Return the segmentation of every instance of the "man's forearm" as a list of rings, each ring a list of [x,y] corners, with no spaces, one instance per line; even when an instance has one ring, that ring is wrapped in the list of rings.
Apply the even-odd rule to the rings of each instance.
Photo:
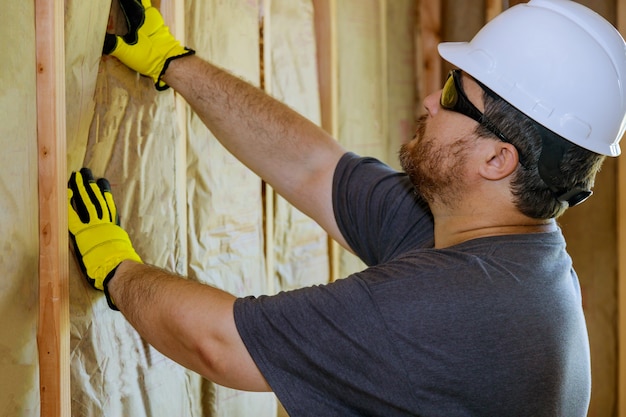
[[[293,167],[290,171],[297,171],[298,167],[316,169],[318,163],[325,166],[332,165],[337,161],[327,162],[329,156],[333,155],[338,159],[344,152],[334,139],[319,127],[284,104],[274,99],[256,87],[196,56],[192,56],[172,61],[163,79],[184,97],[207,126],[230,152],[270,183],[275,182],[281,183],[284,177],[284,168]],[[317,161],[317,152],[324,157]]]
[[[282,103],[272,98],[259,89],[196,56],[190,56],[172,61],[163,78],[168,84],[182,95],[210,130],[231,153],[270,184],[279,193],[295,206],[318,222],[334,237],[341,241],[334,218],[331,201],[332,179],[337,162],[346,151],[334,139],[319,127]]]
[[[256,391],[267,391],[269,388],[248,353],[239,336],[234,322],[233,313],[234,296],[219,289],[188,280],[154,267],[125,260],[118,268],[108,287],[112,300],[131,324],[145,340],[165,355],[186,367],[195,371],[217,383],[235,388]]]

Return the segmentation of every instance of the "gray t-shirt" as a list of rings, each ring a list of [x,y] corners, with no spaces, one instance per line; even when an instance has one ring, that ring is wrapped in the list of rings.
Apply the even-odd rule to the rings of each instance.
[[[336,282],[273,295],[238,299],[234,311],[238,331],[259,369],[291,416],[524,416],[585,417],[590,395],[590,369],[588,341],[579,286],[561,232],[499,236],[472,240],[444,249],[433,249],[433,221],[426,204],[416,196],[407,178],[376,160],[348,153],[339,161],[334,180],[333,201],[337,222],[347,242],[369,267]]]

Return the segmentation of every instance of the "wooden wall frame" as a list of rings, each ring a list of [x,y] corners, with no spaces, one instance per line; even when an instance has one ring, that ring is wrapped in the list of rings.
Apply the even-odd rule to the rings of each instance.
[[[485,5],[485,21],[488,22],[502,12],[504,7],[504,0],[486,0]]]
[[[272,186],[264,181],[262,181],[264,205],[264,253],[265,257],[267,294],[275,294],[277,291],[275,280],[276,271],[275,234],[275,202],[277,195]],[[270,49],[272,44],[271,31],[272,26],[271,17],[272,0],[259,0],[259,10],[261,14],[259,17],[260,74],[261,78],[259,81],[260,87],[269,95],[273,94],[272,87],[273,83],[272,72],[265,69],[271,68],[271,53]]]
[[[336,18],[336,0],[312,0],[314,9],[314,21],[317,53],[318,81],[320,95],[321,127],[333,137],[338,139],[338,88],[337,84],[338,74],[338,62]],[[334,281],[340,277],[339,267],[340,245],[329,237],[329,281]]]
[[[618,166],[617,191],[617,252],[618,260],[617,264],[618,270],[618,299],[617,307],[618,311],[617,336],[618,343],[617,398],[618,406],[617,415],[620,417],[626,417],[626,160],[623,154],[617,161]],[[617,0],[617,27],[623,37],[626,33],[626,0]],[[624,140],[622,139],[622,149],[624,146]]]
[[[39,212],[39,319],[37,334],[40,380],[40,412],[42,417],[70,417],[69,291],[66,171],[66,120],[65,97],[64,4],[63,0],[35,0],[37,117]]]
[[[617,300],[617,311],[618,315],[617,334],[617,360],[618,364],[617,389],[618,417],[626,417],[626,160],[624,156],[618,157],[617,174],[617,248],[617,287],[618,291]]]
[[[442,14],[442,0],[415,0],[419,2],[417,7],[418,15],[416,33],[416,81],[418,85],[418,102],[422,103],[425,97],[432,92],[441,88],[442,80],[442,61],[437,50],[437,46],[442,40],[441,32]]]

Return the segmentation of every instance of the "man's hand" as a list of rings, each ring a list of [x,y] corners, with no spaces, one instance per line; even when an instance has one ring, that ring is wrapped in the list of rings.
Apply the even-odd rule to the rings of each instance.
[[[168,88],[167,84],[160,80],[172,60],[195,53],[195,51],[182,46],[178,40],[173,37],[158,10],[152,6],[150,0],[119,0],[121,8],[128,25],[128,33],[122,37],[107,33],[104,44],[103,53],[113,55],[130,68],[153,79],[158,90],[164,90]]]
[[[118,265],[125,260],[131,260],[142,263],[141,259],[134,249],[127,233],[119,225],[119,219],[108,181],[102,178],[95,182],[91,171],[84,167],[79,173],[73,172],[68,183],[68,226],[76,257],[80,267],[88,281],[94,288],[104,291],[109,305],[112,309],[118,310],[108,295],[107,282],[112,278]]]

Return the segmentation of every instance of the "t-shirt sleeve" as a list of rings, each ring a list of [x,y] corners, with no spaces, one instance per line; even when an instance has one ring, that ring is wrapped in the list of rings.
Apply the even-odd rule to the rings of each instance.
[[[234,312],[236,324],[243,341],[259,369],[287,410],[294,415],[352,415],[351,409],[376,410],[383,394],[379,390],[381,381],[396,398],[397,404],[402,404],[410,393],[406,388],[411,385],[402,376],[404,372],[402,362],[388,359],[395,349],[389,337],[383,336],[387,331],[366,284],[355,275],[330,284],[305,288],[271,296],[249,297],[236,300]],[[324,410],[326,414],[310,414],[314,410]]]
[[[427,204],[416,194],[413,186],[406,174],[396,171],[374,158],[360,157],[352,153],[346,153],[337,165],[333,182],[333,208],[339,229],[353,251],[369,266],[380,264],[392,259],[400,254],[413,249],[433,246],[433,219]]]

